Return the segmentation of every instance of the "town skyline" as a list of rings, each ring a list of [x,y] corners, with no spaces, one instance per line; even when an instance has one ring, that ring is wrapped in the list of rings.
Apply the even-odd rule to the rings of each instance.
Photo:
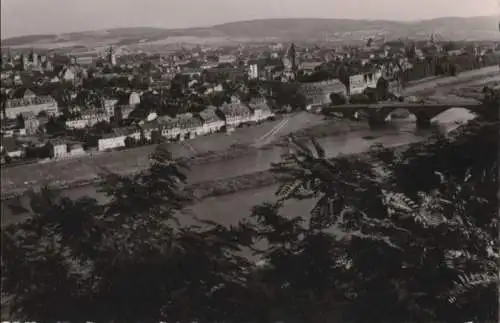
[[[31,0],[3,0],[1,4],[1,39],[26,35],[67,33],[129,27],[189,28],[194,27],[204,27],[231,22],[263,19],[290,18],[361,19],[380,20],[413,21],[446,17],[497,16],[499,7],[495,0],[482,0],[473,3],[467,0],[443,0],[438,3],[427,0],[416,2],[389,0],[382,0],[376,3],[367,3],[362,0],[352,0],[348,2],[313,0],[306,5],[300,0],[255,0],[251,2],[241,0],[230,2],[223,0],[213,0],[209,2],[203,2],[196,0],[187,0],[180,2],[153,0],[134,1],[130,0],[109,0],[103,3],[96,0],[74,0],[70,2],[58,0],[46,0],[42,2]],[[358,8],[365,8],[361,12]]]

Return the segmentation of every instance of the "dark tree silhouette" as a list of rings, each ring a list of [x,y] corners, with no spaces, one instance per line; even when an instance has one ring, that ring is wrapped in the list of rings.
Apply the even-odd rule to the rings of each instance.
[[[413,145],[405,151],[381,148],[362,155],[327,158],[327,152],[313,138],[309,145],[291,137],[289,153],[271,169],[280,182],[276,202],[255,207],[250,217],[235,227],[228,228],[213,222],[190,219],[184,208],[194,201],[186,186],[185,165],[174,160],[162,144],[151,156],[151,167],[128,178],[102,169],[103,183],[100,190],[108,197],[102,204],[86,197],[73,201],[47,189],[31,194],[30,216],[25,222],[2,228],[2,292],[9,297],[10,320],[118,322],[154,322],[162,320],[177,322],[331,322],[340,317],[350,322],[459,322],[468,321],[489,322],[497,319],[498,301],[496,294],[499,268],[498,205],[498,93],[486,88],[486,103],[497,115],[481,117],[445,136],[436,136],[425,142]],[[294,199],[315,199],[310,213],[293,216],[283,213],[282,206]]]

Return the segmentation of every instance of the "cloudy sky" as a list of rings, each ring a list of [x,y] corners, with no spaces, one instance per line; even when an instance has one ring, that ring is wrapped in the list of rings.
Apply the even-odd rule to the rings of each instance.
[[[1,0],[1,38],[30,34],[57,33],[102,29],[116,27],[149,26],[172,28],[198,26],[204,26],[233,21],[263,18],[313,17],[318,18],[359,18],[405,20],[414,20],[447,16],[471,16],[498,15],[500,11],[499,0]]]

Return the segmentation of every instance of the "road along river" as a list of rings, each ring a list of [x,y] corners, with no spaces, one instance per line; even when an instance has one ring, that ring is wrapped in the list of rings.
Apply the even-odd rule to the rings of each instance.
[[[369,130],[358,131],[319,139],[328,156],[333,157],[339,154],[348,154],[366,151],[372,144],[381,143],[387,146],[406,144],[424,139],[431,134],[431,131],[421,131],[416,129],[414,123],[405,120],[393,122],[393,126],[389,129],[373,131]],[[286,148],[280,147],[257,150],[254,154],[229,160],[205,164],[194,165],[188,173],[189,183],[193,184],[255,173],[268,170],[271,163],[279,161]],[[213,220],[219,220],[223,223],[231,223],[240,217],[248,215],[251,206],[273,198],[273,188],[267,187],[253,190],[247,190],[224,196],[207,198],[189,208],[196,216]],[[473,116],[465,109],[451,109],[438,116],[436,120],[443,128],[456,126],[456,121],[464,121],[469,119]],[[63,195],[73,198],[85,196],[95,197],[102,202],[106,198],[98,193],[94,184],[80,187],[67,189],[62,192]],[[21,219],[24,215],[14,215],[9,205],[15,205],[19,203],[26,205],[27,199],[6,200],[2,202],[2,225]],[[305,202],[297,203],[297,210],[302,210],[301,205],[310,205]]]

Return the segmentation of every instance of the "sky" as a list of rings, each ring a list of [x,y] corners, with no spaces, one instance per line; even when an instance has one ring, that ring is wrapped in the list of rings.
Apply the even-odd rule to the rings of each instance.
[[[205,26],[234,21],[268,18],[341,18],[364,19],[413,20],[453,16],[467,17],[472,16],[500,15],[500,0],[1,0],[1,38],[5,38],[23,35],[51,33],[59,33],[105,29],[119,27],[149,26],[154,27],[177,28]]]

